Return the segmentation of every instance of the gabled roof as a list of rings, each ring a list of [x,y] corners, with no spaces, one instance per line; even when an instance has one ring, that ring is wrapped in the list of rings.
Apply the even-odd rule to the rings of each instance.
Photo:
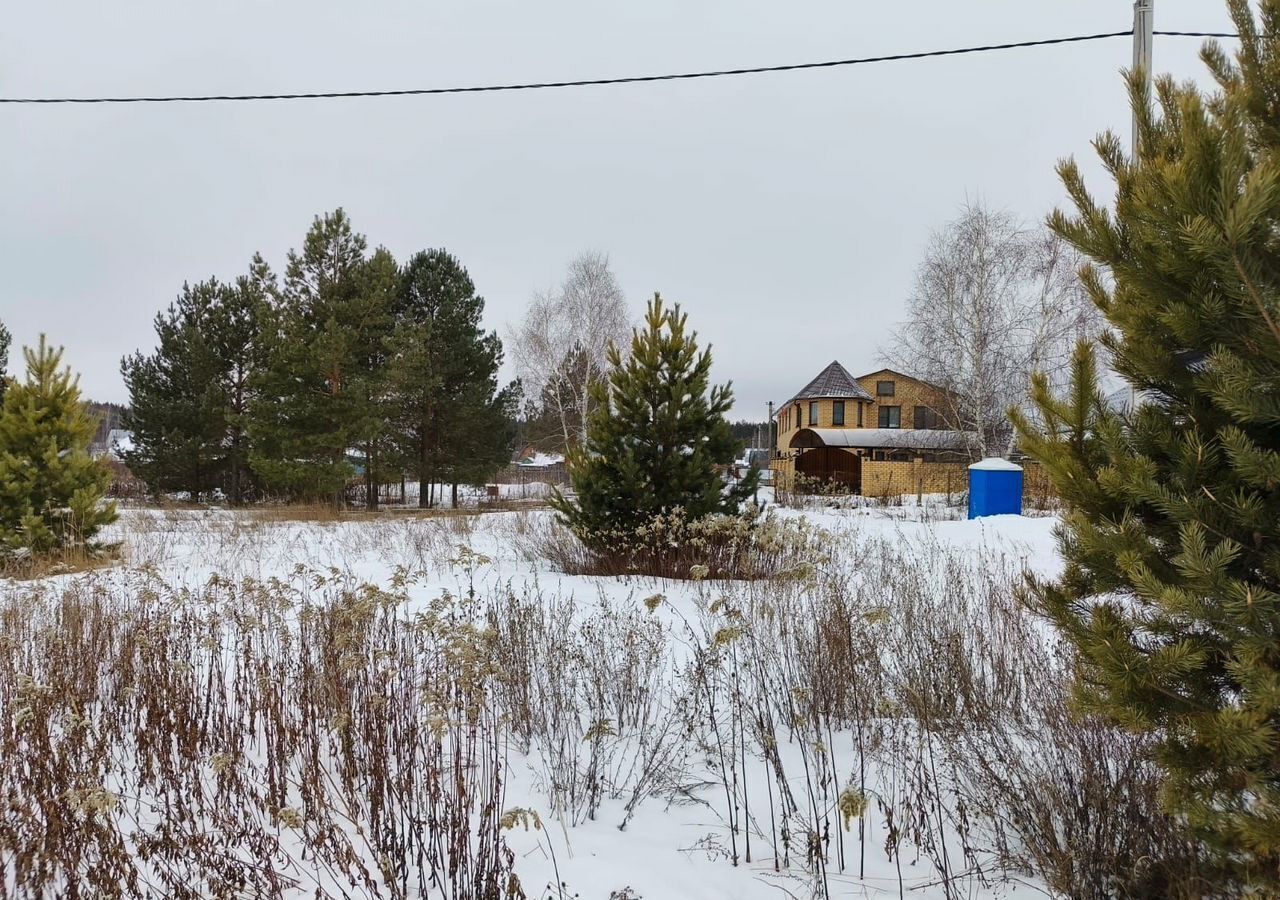
[[[860,380],[886,374],[918,383],[939,391],[947,392],[946,388],[932,382],[889,368],[882,368],[862,375],[858,377]]]
[[[798,393],[785,403],[784,407],[790,403],[801,400],[824,398],[852,398],[871,401],[872,397],[850,374],[838,361],[833,361]]]

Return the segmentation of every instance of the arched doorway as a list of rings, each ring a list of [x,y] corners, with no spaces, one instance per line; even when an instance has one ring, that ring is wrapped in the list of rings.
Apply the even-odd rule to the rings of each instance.
[[[860,457],[851,451],[839,448],[825,447],[803,450],[796,462],[797,472],[808,478],[839,484],[856,493],[860,490]]]

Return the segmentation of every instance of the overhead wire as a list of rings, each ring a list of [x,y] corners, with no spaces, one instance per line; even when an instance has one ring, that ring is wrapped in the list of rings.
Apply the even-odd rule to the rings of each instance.
[[[278,93],[117,96],[0,97],[0,104],[52,105],[57,104],[153,104],[306,100],[417,96],[547,90],[716,78],[855,66],[1098,41],[1132,36],[1133,30],[1120,31],[926,51],[911,52],[813,62],[686,72],[554,81],[425,88]],[[1205,32],[1155,31],[1158,36],[1234,38],[1236,34]]]

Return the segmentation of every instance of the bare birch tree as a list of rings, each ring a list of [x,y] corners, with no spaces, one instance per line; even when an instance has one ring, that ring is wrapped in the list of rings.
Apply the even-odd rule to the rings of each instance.
[[[598,252],[582,252],[570,262],[564,282],[556,290],[534,294],[522,323],[509,334],[514,360],[526,391],[542,407],[541,412],[555,419],[561,448],[580,442],[591,402],[590,387],[605,371],[610,343],[626,348],[631,326],[624,294],[609,266],[608,256]]]
[[[1097,336],[1099,319],[1078,281],[1079,256],[1045,228],[1030,229],[1007,212],[990,210],[980,204],[967,204],[958,218],[932,236],[917,273],[915,288],[906,305],[906,314],[884,356],[892,366],[946,389],[944,418],[975,433],[974,455],[1009,454],[1014,436],[1006,413],[1010,407],[1027,408],[1031,373],[1045,370],[1052,378],[1063,371],[1077,338]]]

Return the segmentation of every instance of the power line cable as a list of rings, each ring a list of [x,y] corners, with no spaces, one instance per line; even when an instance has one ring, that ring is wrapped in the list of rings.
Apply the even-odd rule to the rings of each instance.
[[[1236,39],[1240,37],[1239,33],[1218,32],[1186,31],[1155,30],[1151,33],[1156,36],[1189,37]]]
[[[958,48],[825,61],[717,70],[562,81],[409,89],[288,93],[103,97],[0,97],[0,104],[142,104],[308,100],[510,92],[675,81],[832,68],[942,57],[1026,48],[1097,41],[1132,36],[1131,30]],[[1158,36],[1236,37],[1227,34],[1157,31]]]

